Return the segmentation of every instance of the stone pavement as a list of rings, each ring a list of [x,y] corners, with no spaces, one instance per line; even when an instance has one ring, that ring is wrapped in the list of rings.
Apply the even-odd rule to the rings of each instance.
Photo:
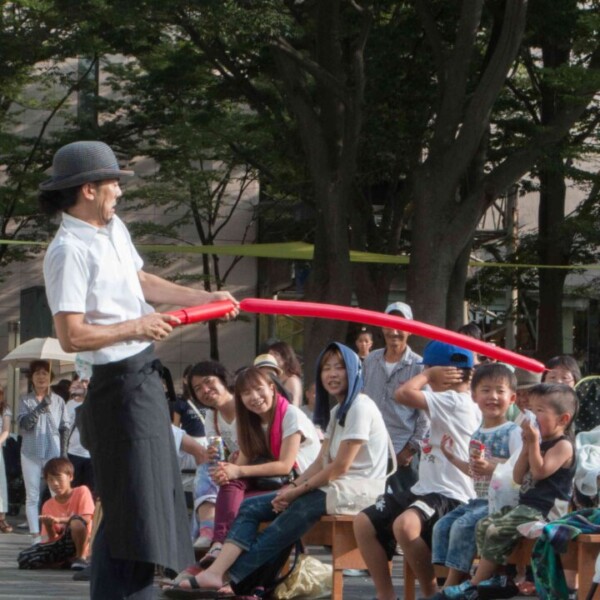
[[[72,580],[72,572],[67,570],[62,571],[50,570],[39,571],[33,570],[21,570],[17,568],[16,557],[19,551],[30,545],[30,537],[26,530],[19,530],[15,528],[14,534],[0,534],[0,600],[36,600],[50,598],[69,600],[83,600],[89,598],[89,586],[87,582],[77,582]],[[344,600],[369,600],[375,597],[375,591],[370,577],[366,576],[353,577],[345,576],[344,581]],[[393,566],[393,579],[398,598],[403,598],[402,557],[396,557]],[[309,547],[309,552],[324,562],[330,562],[330,556],[323,547]],[[7,518],[13,526],[25,519],[21,516]],[[164,598],[157,585],[157,599]]]

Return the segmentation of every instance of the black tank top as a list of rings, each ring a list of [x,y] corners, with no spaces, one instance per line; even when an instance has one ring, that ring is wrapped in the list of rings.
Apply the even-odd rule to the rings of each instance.
[[[543,479],[536,481],[532,478],[530,470],[526,475],[521,486],[521,491],[519,497],[519,504],[531,507],[540,510],[546,518],[557,500],[569,501],[572,494],[573,482],[575,471],[576,462],[573,456],[570,466],[560,468],[551,475]],[[557,439],[543,442],[540,446],[542,456],[559,442],[565,440],[572,444],[567,436],[562,436]]]

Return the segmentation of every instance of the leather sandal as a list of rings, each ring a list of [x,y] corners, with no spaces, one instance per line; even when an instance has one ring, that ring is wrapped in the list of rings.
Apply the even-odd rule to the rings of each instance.
[[[1,519],[3,520],[0,520],[0,532],[5,533],[11,533],[13,532],[13,528],[5,519]]]

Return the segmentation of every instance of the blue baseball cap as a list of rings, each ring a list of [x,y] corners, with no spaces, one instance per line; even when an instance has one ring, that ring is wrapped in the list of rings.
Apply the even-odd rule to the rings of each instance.
[[[423,359],[422,364],[430,366],[451,366],[459,368],[472,368],[474,360],[472,352],[458,346],[447,344],[443,342],[434,340],[429,343],[425,348],[423,354]]]

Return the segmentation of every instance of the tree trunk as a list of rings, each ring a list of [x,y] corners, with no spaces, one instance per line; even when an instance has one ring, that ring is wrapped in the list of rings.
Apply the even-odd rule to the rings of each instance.
[[[450,330],[457,330],[460,326],[464,324],[464,307],[468,269],[468,265],[472,247],[472,236],[468,242],[460,253],[455,263],[453,272],[450,281],[447,297],[447,302],[446,325]]]
[[[416,179],[412,197],[415,208],[413,227],[411,258],[408,271],[408,299],[413,309],[416,319],[443,327],[447,327],[449,312],[449,297],[453,298],[452,319],[456,321],[457,294],[464,289],[464,279],[466,275],[466,263],[463,252],[468,252],[467,246],[470,241],[476,218],[471,214],[476,210],[465,211],[465,207],[473,202],[469,198],[462,202],[452,201],[443,183],[438,183],[444,179],[442,169],[435,166],[429,170],[425,165]],[[464,274],[458,274],[460,269],[464,270]]]
[[[540,198],[538,213],[539,231],[538,248],[540,265],[568,265],[572,236],[564,229],[566,188],[564,165],[561,150],[562,144],[558,144],[542,160],[539,166]],[[538,322],[538,356],[544,360],[563,353],[562,318],[563,292],[567,271],[560,269],[539,269],[539,292],[540,298]],[[544,67],[556,69],[569,63],[571,42],[568,38],[564,40],[548,39],[542,49]],[[562,99],[553,85],[546,85],[542,81],[541,90],[541,125],[549,124],[563,108]]]
[[[348,305],[351,303],[352,276],[349,253],[348,225],[346,211],[340,208],[344,206],[344,196],[348,193],[347,186],[334,179],[333,174],[330,181],[317,184],[316,204],[318,213],[316,225],[313,267],[307,290],[307,299],[314,302]],[[304,331],[304,369],[307,383],[312,381],[317,357],[327,343],[334,341],[345,341],[348,322],[325,319],[306,319]]]
[[[540,265],[567,265],[569,261],[570,237],[563,229],[564,220],[566,188],[560,152],[555,152],[552,160],[548,159],[540,173],[539,233],[538,249]],[[563,352],[563,321],[562,316],[563,292],[567,271],[562,269],[543,269],[539,270],[539,282],[538,349],[537,353],[540,359],[546,360]]]

